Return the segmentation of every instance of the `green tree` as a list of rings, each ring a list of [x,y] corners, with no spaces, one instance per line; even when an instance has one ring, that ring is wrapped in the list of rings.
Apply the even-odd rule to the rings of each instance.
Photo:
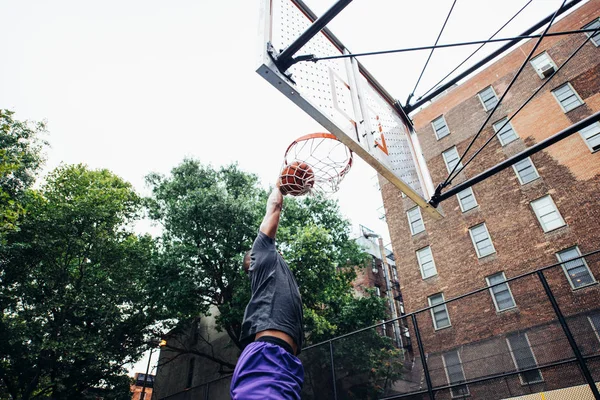
[[[226,331],[233,343],[239,346],[239,333],[245,307],[250,297],[249,281],[241,269],[243,254],[251,247],[264,213],[267,192],[260,187],[255,176],[241,171],[234,165],[216,169],[193,160],[185,160],[182,164],[173,169],[169,176],[149,175],[147,181],[152,189],[152,196],[148,201],[150,216],[161,224],[164,229],[161,245],[164,251],[160,265],[166,278],[155,292],[163,293],[171,299],[172,311],[184,324],[195,316],[206,314],[212,305],[218,309],[217,328]],[[293,271],[299,284],[304,306],[306,345],[319,342],[372,324],[385,318],[385,301],[375,296],[358,298],[353,293],[351,283],[355,276],[354,266],[365,265],[366,255],[350,237],[349,222],[342,217],[336,202],[318,197],[296,198],[286,197],[277,237],[277,245]],[[383,357],[389,357],[394,348],[389,339],[383,338],[372,331],[368,341],[363,343],[359,353],[346,361],[340,356],[340,367],[345,366],[341,379],[353,374],[366,373],[373,387],[386,363],[379,364]],[[209,347],[185,346],[182,339],[177,345],[166,345],[177,358],[177,353],[188,353],[221,363],[223,373],[232,371],[233,363],[214,354]],[[318,355],[313,362],[320,363],[324,360]]]
[[[93,388],[123,387],[124,364],[136,360],[143,348],[152,323],[161,317],[161,309],[148,294],[156,249],[154,241],[149,236],[138,236],[133,233],[131,225],[140,216],[142,202],[128,183],[106,170],[90,170],[81,165],[60,167],[50,174],[39,191],[28,191],[24,203],[26,212],[18,230],[7,234],[7,244],[0,249],[0,305],[3,311],[0,323],[0,373],[1,381],[0,390],[14,399],[28,399],[36,397],[59,399],[83,398],[82,393]]]
[[[4,238],[7,233],[16,229],[18,220],[23,213],[23,208],[21,204],[22,196],[34,181],[37,172],[43,161],[41,150],[44,144],[40,139],[40,134],[45,132],[45,123],[33,123],[26,121],[18,121],[13,118],[14,112],[7,110],[0,109],[0,245],[3,244]]]

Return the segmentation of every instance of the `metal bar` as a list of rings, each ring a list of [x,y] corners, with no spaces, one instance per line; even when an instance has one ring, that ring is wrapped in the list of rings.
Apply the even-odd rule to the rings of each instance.
[[[430,398],[430,400],[434,400],[435,396],[427,363],[425,356],[423,345],[418,326],[416,315],[413,313],[411,316],[412,321],[415,332],[415,337],[416,337],[420,355],[422,363],[427,386],[427,390]]]
[[[143,383],[142,388],[140,395],[140,400],[144,400],[145,399],[145,395],[147,380],[150,367],[153,349],[151,346],[150,350],[149,357]]]
[[[406,105],[405,108],[406,112],[409,113],[422,105],[447,89],[459,81],[509,49],[521,40],[516,39],[503,46],[455,77],[426,96],[417,101],[412,105]],[[527,30],[523,32],[520,36],[528,35],[536,31],[550,21],[554,17],[554,12]],[[562,7],[562,8],[557,15],[561,15],[583,0],[574,0]]]
[[[427,67],[430,60],[436,47],[432,48],[420,74],[415,86],[410,94],[407,99],[406,104],[408,104],[411,98],[416,90]],[[434,45],[435,47],[438,43],[449,19],[456,3],[456,0],[454,0],[441,29],[435,41]]]
[[[446,79],[463,65],[480,50],[484,47],[485,43],[482,44],[476,49],[466,58],[451,71],[448,73],[428,90],[420,96],[417,100],[419,100],[436,88]],[[494,33],[487,39],[490,40],[494,38],[498,34],[520,14],[533,0],[528,0],[528,2],[515,14],[506,22]]]
[[[553,17],[538,40],[537,41],[515,74],[499,99],[487,116],[463,153],[444,182],[436,188],[436,194],[453,181],[453,180],[463,168],[461,163],[482,132],[485,126],[502,103],[504,99],[520,75],[523,70],[529,63],[529,61],[541,43],[545,35],[551,27],[559,11],[564,7],[566,0],[563,0],[563,2],[556,11]],[[461,166],[459,171],[456,172],[459,165]]]
[[[336,16],[353,0],[338,0],[335,4],[320,17],[313,22],[311,26],[306,29],[300,36],[278,55],[275,63],[282,73],[286,71],[292,63],[292,57],[309,41],[317,34]]]
[[[576,357],[582,372],[596,400],[600,400],[600,393],[581,353],[564,317],[548,283],[542,271],[538,271],[537,274],[541,282],[555,312],[562,328]]]
[[[334,361],[333,350],[333,341],[329,339],[330,359],[331,366],[332,380],[334,396],[334,400],[337,400],[337,389],[336,378]]]
[[[526,39],[539,38],[542,34],[534,34],[532,35],[518,36],[507,38],[502,38],[482,40],[467,42],[463,42],[437,45],[427,46],[423,46],[408,48],[359,53],[345,54],[333,56],[315,57],[304,60],[315,62],[326,60],[341,59],[345,58],[378,55],[425,50],[444,48],[456,47],[473,45],[515,40],[515,39],[522,40]],[[544,37],[569,35],[583,33],[591,33],[595,32],[596,28],[590,28],[586,29],[555,32],[547,33]]]
[[[477,156],[504,128],[542,89],[544,87],[548,84],[569,61],[573,58],[594,35],[596,32],[600,31],[600,28],[596,28],[593,34],[586,38],[570,56],[546,79],[543,82],[529,98],[515,111],[511,117],[507,119],[501,127],[497,129],[497,132],[490,136],[487,140],[469,159],[460,169],[457,174],[466,168]]]
[[[600,121],[600,111],[578,122],[546,139],[534,145],[512,157],[481,173],[451,188],[443,193],[434,195],[429,202],[432,206],[437,207],[439,203],[472,186],[490,177],[522,160],[560,141],[582,129],[596,122]]]

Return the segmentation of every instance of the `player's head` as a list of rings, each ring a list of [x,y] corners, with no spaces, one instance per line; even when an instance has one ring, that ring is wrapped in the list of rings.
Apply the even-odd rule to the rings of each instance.
[[[243,269],[246,274],[248,274],[249,269],[251,261],[251,252],[250,250],[246,252],[243,259]]]

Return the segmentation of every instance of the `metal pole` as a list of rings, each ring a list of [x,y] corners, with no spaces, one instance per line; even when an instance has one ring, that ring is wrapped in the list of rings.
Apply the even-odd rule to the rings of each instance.
[[[336,16],[353,0],[338,0],[335,4],[320,17],[316,20],[293,42],[277,56],[275,63],[282,73],[286,71],[293,63],[292,57],[309,41],[317,34]]]
[[[146,371],[144,378],[141,394],[140,392],[140,400],[144,400],[145,398],[145,394],[146,384],[148,376],[151,360],[153,349],[151,346],[150,351],[149,358]]]
[[[600,111],[599,111],[544,140],[534,145],[512,157],[504,161],[474,177],[467,180],[438,195],[434,195],[429,202],[432,206],[437,207],[441,201],[445,200],[466,189],[494,175],[520,161],[560,141],[582,129],[600,120]]]
[[[541,282],[555,312],[562,328],[577,359],[580,368],[596,400],[600,400],[600,394],[592,376],[569,328],[563,315],[548,283],[542,271],[538,271],[537,274]]]
[[[407,114],[430,100],[479,68],[506,51],[519,42],[522,39],[516,39],[506,44],[469,68],[438,88],[433,91],[428,95],[423,97],[412,105],[406,104],[404,108]],[[554,14],[553,13],[519,35],[520,36],[525,36],[529,35],[543,26],[553,18]],[[557,16],[563,14],[581,1],[582,0],[573,0],[562,8],[556,15]]]
[[[386,262],[385,249],[383,244],[383,240],[380,235],[378,239],[379,244],[380,252],[386,285],[387,294],[391,316],[394,321],[392,324],[394,332],[395,338],[396,343],[398,347],[402,347],[399,330],[397,317],[398,317],[395,305],[390,279],[390,273],[387,261]]]
[[[433,391],[431,379],[428,368],[423,346],[417,321],[415,313],[411,315],[412,322],[415,330],[415,337],[416,337],[420,355],[421,357],[423,368],[430,400],[434,400],[435,395]]]
[[[330,356],[331,370],[332,376],[333,388],[334,400],[337,400],[337,391],[336,378],[334,362],[333,349],[333,343],[330,339],[329,342]]]

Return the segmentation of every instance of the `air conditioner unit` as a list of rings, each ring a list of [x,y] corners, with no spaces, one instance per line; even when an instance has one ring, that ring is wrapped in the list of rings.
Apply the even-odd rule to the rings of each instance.
[[[545,78],[549,77],[551,75],[555,72],[555,69],[553,65],[549,64],[546,64],[540,67],[540,69],[541,75]]]

